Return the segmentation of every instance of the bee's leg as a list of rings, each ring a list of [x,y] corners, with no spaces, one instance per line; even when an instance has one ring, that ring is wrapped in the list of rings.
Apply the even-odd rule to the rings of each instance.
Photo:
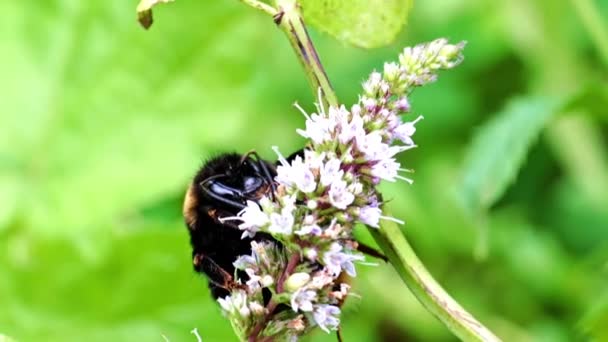
[[[373,257],[381,259],[385,262],[388,262],[388,258],[379,251],[367,245],[357,242],[357,250],[362,253]]]
[[[195,271],[209,275],[209,282],[217,287],[222,288],[228,291],[238,288],[243,288],[243,285],[234,280],[233,276],[216,263],[214,260],[200,252],[195,252],[194,255],[193,262]],[[221,280],[219,281],[213,278],[218,278]]]
[[[337,340],[339,342],[343,342],[342,334],[341,330],[341,326],[338,326],[338,328],[336,332]]]

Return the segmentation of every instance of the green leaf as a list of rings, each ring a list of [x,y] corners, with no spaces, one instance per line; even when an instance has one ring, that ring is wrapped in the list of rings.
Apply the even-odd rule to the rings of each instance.
[[[530,148],[551,117],[558,111],[558,102],[551,99],[541,98],[520,98],[509,103],[503,111],[497,114],[488,122],[479,128],[467,152],[462,181],[459,185],[458,192],[466,207],[473,212],[487,209],[499,199],[516,177]]]
[[[590,82],[590,83],[584,87],[576,94],[572,98],[565,107],[565,111],[570,111],[583,110],[589,115],[603,121],[608,121],[608,84],[600,81]]]
[[[409,0],[300,0],[305,20],[313,26],[340,40],[359,47],[372,48],[386,45],[392,42],[406,23],[413,1]]]

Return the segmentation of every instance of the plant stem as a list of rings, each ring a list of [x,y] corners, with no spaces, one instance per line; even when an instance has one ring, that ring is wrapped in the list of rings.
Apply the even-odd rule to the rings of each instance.
[[[286,35],[292,47],[304,69],[305,73],[313,92],[313,96],[317,97],[317,92],[320,92],[320,105],[326,108],[329,106],[339,106],[337,98],[308,33],[305,24],[301,15],[299,5],[296,0],[276,0],[276,5],[278,9],[278,13],[274,16],[275,22],[278,26]]]
[[[259,10],[268,14],[271,16],[275,16],[277,12],[277,10],[271,6],[267,4],[257,0],[240,0],[240,1],[249,6],[255,9]]]
[[[457,303],[434,279],[419,259],[397,225],[392,222],[386,222],[378,229],[370,229],[372,235],[404,282],[414,294],[418,300],[454,334],[463,341],[501,341],[497,337]]]
[[[267,311],[266,315],[263,321],[258,323],[254,328],[251,333],[248,339],[248,342],[257,342],[259,335],[273,316],[275,308],[279,305],[272,298],[266,307]],[[276,290],[277,288],[277,294],[283,293],[284,288],[284,283],[288,276],[292,274],[294,270],[300,261],[300,254],[293,254],[290,258],[283,272],[277,282]]]

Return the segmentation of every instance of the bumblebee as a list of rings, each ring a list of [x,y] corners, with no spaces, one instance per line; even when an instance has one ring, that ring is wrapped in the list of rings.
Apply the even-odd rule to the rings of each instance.
[[[241,238],[242,232],[234,221],[221,221],[221,218],[236,216],[238,212],[245,208],[247,201],[258,201],[265,195],[274,197],[276,171],[275,164],[261,159],[254,151],[243,155],[232,153],[222,154],[206,162],[198,171],[188,189],[184,200],[183,215],[190,234],[194,270],[207,276],[211,293],[215,299],[229,295],[231,290],[242,286],[238,280],[247,280],[247,275],[243,272],[236,273],[239,279],[234,279],[235,269],[233,262],[241,255],[251,254],[251,241],[272,241],[280,246],[279,242],[274,239],[268,234],[258,232],[254,238]],[[373,248],[359,243],[357,249],[361,252],[386,261],[386,257]],[[300,150],[289,156],[286,160],[291,161],[298,155],[302,157],[304,151]],[[265,301],[270,297],[266,294]]]
[[[265,195],[273,196],[275,187],[274,178],[276,171],[274,165],[262,159],[253,151],[243,155],[232,153],[222,154],[206,162],[198,171],[188,189],[184,200],[183,211],[185,222],[190,234],[194,271],[207,275],[212,296],[216,299],[227,296],[231,290],[242,285],[233,278],[235,269],[233,263],[240,255],[251,254],[251,241],[275,241],[269,234],[259,233],[253,238],[241,238],[242,231],[238,229],[238,224],[228,221],[221,222],[221,218],[234,216],[245,207],[247,201],[257,201]],[[239,274],[238,277],[247,277]]]

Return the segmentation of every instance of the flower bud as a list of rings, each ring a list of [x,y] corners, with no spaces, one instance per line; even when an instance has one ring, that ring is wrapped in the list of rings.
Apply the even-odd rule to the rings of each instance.
[[[307,207],[312,210],[315,210],[317,208],[318,204],[318,202],[314,200],[309,200],[307,203]]]
[[[451,68],[453,67],[462,61],[463,57],[461,52],[466,42],[463,41],[457,44],[447,44],[442,47],[439,51],[438,55],[441,59],[442,63],[442,67],[447,68]]]
[[[309,282],[310,278],[310,275],[306,273],[300,272],[299,273],[295,273],[288,277],[286,281],[285,282],[285,289],[289,292],[293,292],[297,290]]]
[[[312,261],[316,261],[318,255],[317,251],[313,248],[306,248],[304,251],[304,256],[308,259]]]
[[[262,287],[270,287],[274,282],[273,278],[269,275],[266,275],[261,278],[260,282],[262,285]]]
[[[400,72],[398,63],[391,62],[389,63],[385,63],[384,66],[384,75],[385,79],[389,82],[393,82],[395,80],[399,77],[399,72]]]
[[[265,309],[261,304],[256,301],[253,301],[249,303],[249,308],[251,312],[255,315],[262,315],[265,313]]]

